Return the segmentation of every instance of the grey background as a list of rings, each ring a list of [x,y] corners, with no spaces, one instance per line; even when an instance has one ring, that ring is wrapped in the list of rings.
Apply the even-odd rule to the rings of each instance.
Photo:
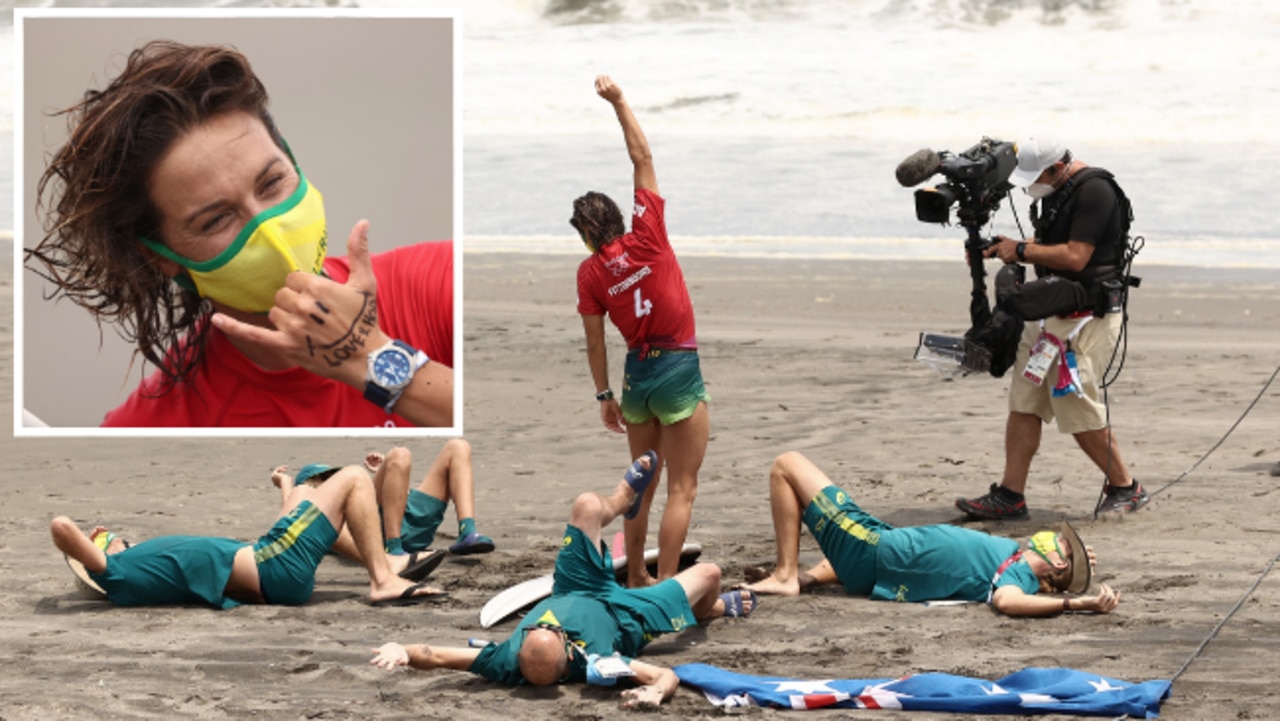
[[[25,18],[23,25],[23,206],[25,247],[33,247],[44,233],[35,213],[35,186],[50,154],[66,140],[66,118],[49,115],[78,101],[89,87],[101,88],[121,70],[130,51],[155,38],[190,43],[232,45],[246,55],[270,94],[270,110],[304,172],[324,196],[332,255],[344,255],[349,231],[358,219],[369,218],[371,250],[376,253],[401,245],[453,238],[454,149],[453,144],[453,18],[313,17]],[[107,325],[100,331],[89,313],[68,301],[45,301],[50,286],[33,272],[22,270],[23,351],[19,378],[25,408],[52,426],[98,426],[106,412],[122,402],[141,379],[140,358],[130,370],[132,348]],[[461,283],[455,284],[455,303],[460,303]]]

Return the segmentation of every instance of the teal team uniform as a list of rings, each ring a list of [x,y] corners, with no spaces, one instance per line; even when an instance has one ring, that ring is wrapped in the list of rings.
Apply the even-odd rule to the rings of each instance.
[[[696,349],[649,349],[642,360],[640,350],[628,351],[625,362],[623,394],[620,404],[624,420],[629,424],[642,424],[656,417],[662,425],[670,425],[692,416],[700,402],[709,402],[710,397],[706,390],[700,369],[700,360]]]
[[[316,569],[338,538],[338,532],[323,512],[309,501],[303,501],[278,521],[269,531],[257,541],[254,548],[260,581],[260,589],[266,603],[285,605],[301,605],[308,600],[314,589]]]
[[[804,520],[814,535],[845,589],[852,594],[869,596],[874,599],[910,602],[944,599],[986,601],[992,589],[992,580],[1000,566],[1020,548],[1017,541],[951,525],[938,525],[896,528],[863,511],[843,490],[833,485],[825,488],[805,509]],[[1009,566],[996,581],[996,586],[1016,585],[1029,595],[1036,593],[1041,585],[1028,564],[1020,562]]]
[[[123,606],[206,604],[221,609],[233,608],[238,602],[225,596],[224,591],[231,574],[235,554],[249,543],[232,539],[188,536],[164,536],[137,543],[118,553],[107,555],[106,570],[101,573],[90,572],[90,576],[105,592],[112,603]]]
[[[427,549],[433,541],[435,533],[444,518],[447,502],[416,489],[411,489],[408,494],[401,530],[401,545],[403,550],[410,553]]]
[[[107,567],[103,573],[89,573],[115,605],[126,606],[206,604],[223,610],[237,606],[239,602],[224,595],[236,553],[250,544],[235,539],[188,536],[164,536],[138,543],[118,553],[107,555]],[[261,592],[266,602],[277,604],[302,604],[309,598],[313,589],[315,570],[337,538],[337,532],[324,514],[309,501],[304,501],[282,518],[253,545],[260,578]]]
[[[498,644],[492,644],[482,649],[468,670],[494,681],[516,685],[522,681],[517,656],[527,627],[545,623],[560,626],[583,653],[575,653],[566,681],[581,681],[586,679],[586,653],[606,656],[617,653],[629,660],[657,635],[681,630],[696,623],[684,589],[673,578],[643,589],[626,589],[616,581],[611,557],[596,547],[580,529],[569,525],[557,560],[553,595],[535,606],[524,618],[509,638]]]

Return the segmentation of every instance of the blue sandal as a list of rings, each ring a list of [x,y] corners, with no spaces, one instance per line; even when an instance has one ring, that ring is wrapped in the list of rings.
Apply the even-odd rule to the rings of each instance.
[[[758,602],[758,597],[756,593],[748,589],[737,589],[719,595],[725,606],[723,617],[730,618],[746,618],[756,609]],[[744,610],[744,598],[750,598],[751,606],[749,610]]]
[[[633,490],[636,496],[631,506],[624,515],[625,520],[634,519],[638,514],[646,490],[652,481],[658,465],[658,457],[655,451],[648,450],[633,462],[626,472],[624,479]],[[649,458],[649,467],[646,471],[640,463],[640,459]]]

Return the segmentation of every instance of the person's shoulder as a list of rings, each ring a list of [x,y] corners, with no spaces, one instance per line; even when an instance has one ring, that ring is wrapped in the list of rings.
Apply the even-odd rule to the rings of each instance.
[[[1095,166],[1091,166],[1080,171],[1081,176],[1078,182],[1078,194],[1083,202],[1104,202],[1117,196],[1114,176],[1109,171]]]
[[[656,192],[646,188],[636,188],[634,196],[634,200],[633,215],[639,218],[643,218],[648,214],[652,214],[661,215],[663,209],[665,205],[665,198]]]
[[[580,261],[577,272],[577,275],[579,283],[588,282],[596,277],[596,271],[603,268],[603,264],[598,261],[598,254],[592,253]],[[612,242],[619,242],[623,239],[621,237]]]
[[[184,381],[174,382],[167,380],[161,370],[155,369],[143,379],[130,395],[118,406],[105,414],[101,427],[157,428],[162,427],[187,427],[203,425],[199,419],[209,417],[211,405],[216,405],[217,394],[201,393],[200,389],[208,385],[207,377],[210,366],[210,355],[207,345],[205,355],[200,364],[192,372],[192,376]]]
[[[512,642],[512,637],[498,643],[491,643],[480,650],[468,669],[469,672],[498,683],[518,684],[522,679],[519,670],[516,650]]]

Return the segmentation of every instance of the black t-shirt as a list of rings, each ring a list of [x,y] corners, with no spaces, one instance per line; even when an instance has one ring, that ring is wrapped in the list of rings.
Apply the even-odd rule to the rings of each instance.
[[[1038,275],[1052,274],[1082,280],[1089,279],[1098,274],[1098,269],[1105,266],[1116,267],[1122,258],[1125,232],[1123,215],[1116,191],[1104,177],[1096,175],[1085,179],[1073,195],[1065,186],[1041,201],[1040,224],[1037,230],[1037,242],[1049,245],[1064,244],[1071,240],[1085,242],[1094,246],[1094,251],[1081,274],[1037,267]]]

